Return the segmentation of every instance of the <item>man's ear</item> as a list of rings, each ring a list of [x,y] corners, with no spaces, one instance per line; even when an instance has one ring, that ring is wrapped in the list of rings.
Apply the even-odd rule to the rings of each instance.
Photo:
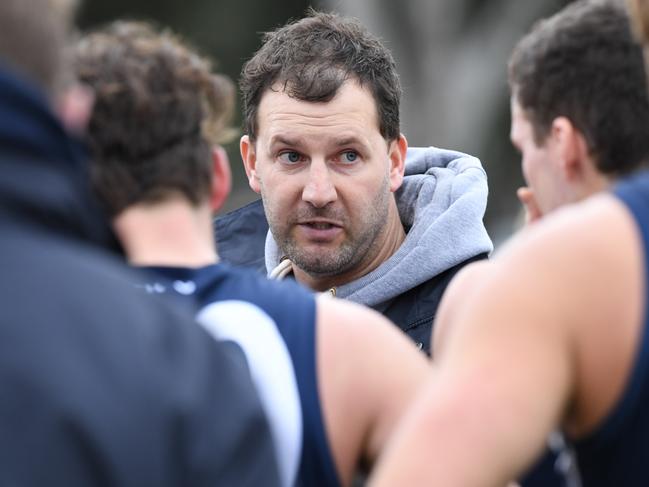
[[[248,135],[243,135],[240,140],[240,151],[250,188],[255,192],[260,193],[261,189],[259,182],[259,177],[257,173],[256,163],[257,163],[255,148]]]
[[[94,102],[94,93],[89,87],[79,84],[74,84],[63,91],[56,97],[54,109],[66,129],[73,134],[79,136],[84,134],[92,113]]]
[[[573,124],[567,117],[558,117],[553,120],[551,130],[551,136],[554,142],[557,160],[561,171],[566,181],[573,182],[583,177],[590,170],[585,166],[592,163],[585,138],[581,132]]]
[[[404,177],[406,156],[408,145],[407,140],[402,133],[398,138],[390,143],[389,149],[390,170],[389,174],[390,182],[390,191],[395,192],[401,185]]]
[[[227,154],[223,147],[217,145],[212,148],[212,164],[213,170],[211,188],[210,205],[213,212],[218,211],[223,205],[230,193],[232,181],[231,176],[231,171]]]

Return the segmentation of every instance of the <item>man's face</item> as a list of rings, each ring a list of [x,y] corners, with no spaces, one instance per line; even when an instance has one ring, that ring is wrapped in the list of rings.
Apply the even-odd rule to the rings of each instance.
[[[520,151],[522,158],[522,172],[528,186],[533,190],[536,201],[542,214],[546,214],[550,211],[568,202],[565,185],[565,179],[561,171],[555,144],[552,137],[548,136],[541,145],[537,145],[534,136],[533,126],[515,98],[511,99],[511,114],[512,120],[510,137],[513,145]]]
[[[376,105],[371,93],[354,82],[347,81],[331,101],[314,103],[297,100],[278,89],[268,90],[262,97],[258,112],[258,136],[253,147],[244,135],[242,142],[242,152],[251,187],[261,193],[271,231],[281,250],[301,269],[310,275],[325,276],[337,275],[352,271],[377,255],[384,238],[391,193],[400,186],[403,175],[403,165],[396,153],[401,149],[398,140],[388,144],[380,133]],[[405,152],[405,138],[401,147]]]

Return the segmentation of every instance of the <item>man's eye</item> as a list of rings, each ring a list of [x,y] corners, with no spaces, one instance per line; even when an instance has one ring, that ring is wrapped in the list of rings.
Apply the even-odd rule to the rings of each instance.
[[[350,150],[341,153],[341,161],[344,163],[352,163],[356,161],[358,159],[359,155],[356,151]]]
[[[295,151],[285,151],[279,154],[279,159],[283,162],[289,164],[295,164],[301,161],[301,154]]]

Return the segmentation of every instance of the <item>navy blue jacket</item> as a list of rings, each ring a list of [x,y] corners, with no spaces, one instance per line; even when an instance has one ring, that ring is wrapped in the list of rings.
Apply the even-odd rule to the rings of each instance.
[[[140,292],[130,284],[136,280],[116,258],[99,247],[113,241],[104,220],[89,196],[79,152],[50,112],[38,90],[8,72],[0,70],[0,486],[149,486],[278,485],[269,432],[240,350],[217,342],[191,320],[193,310],[174,308]]]

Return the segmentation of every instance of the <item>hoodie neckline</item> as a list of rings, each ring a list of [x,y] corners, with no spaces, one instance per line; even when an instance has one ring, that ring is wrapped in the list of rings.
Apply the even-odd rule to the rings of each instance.
[[[486,174],[478,158],[458,152],[433,147],[408,149],[405,181],[396,195],[401,221],[407,231],[406,238],[398,250],[377,268],[359,279],[337,287],[337,296],[371,306],[379,305],[431,279],[449,269],[476,256],[491,252],[493,246],[482,221],[486,207],[488,190]],[[267,235],[265,251],[267,269],[273,269],[281,255],[270,231]]]

